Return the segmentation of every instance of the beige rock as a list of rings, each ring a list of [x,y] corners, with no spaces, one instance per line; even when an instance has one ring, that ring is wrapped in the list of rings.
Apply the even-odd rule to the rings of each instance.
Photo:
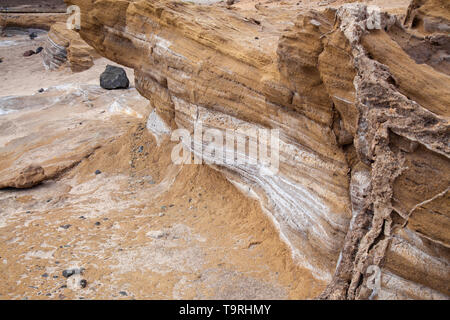
[[[7,181],[0,182],[0,189],[3,188],[9,187],[21,189],[22,188],[29,188],[34,186],[40,183],[47,178],[45,177],[44,169],[40,166],[35,165],[31,165],[20,171],[18,175],[14,179]]]

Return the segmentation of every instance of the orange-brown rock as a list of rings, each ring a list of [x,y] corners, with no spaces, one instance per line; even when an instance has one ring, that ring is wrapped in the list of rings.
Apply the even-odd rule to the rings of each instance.
[[[19,172],[18,175],[11,180],[5,181],[0,182],[0,189],[8,187],[21,189],[22,188],[29,188],[38,184],[45,180],[46,178],[44,170],[41,166],[31,165],[24,169]]]
[[[268,128],[280,130],[280,169],[274,177],[261,173],[262,165],[219,164],[213,166],[249,195],[258,199],[300,265],[311,270],[313,276],[330,284],[320,297],[331,299],[413,298],[446,299],[450,294],[449,218],[449,124],[450,78],[447,71],[448,55],[448,34],[439,34],[439,45],[425,58],[415,55],[405,38],[417,31],[428,35],[448,30],[448,22],[440,1],[414,1],[407,14],[406,27],[395,16],[380,12],[362,3],[346,4],[320,11],[302,11],[293,6],[228,7],[224,4],[206,5],[161,0],[155,1],[69,0],[68,4],[80,5],[82,14],[81,37],[100,53],[110,59],[135,69],[136,88],[158,111],[149,117],[149,129],[161,128],[164,120],[167,128],[183,127],[191,130],[201,122],[205,128],[213,128],[222,132],[237,128]],[[370,281],[379,276],[376,286]],[[416,22],[408,24],[414,14]]]

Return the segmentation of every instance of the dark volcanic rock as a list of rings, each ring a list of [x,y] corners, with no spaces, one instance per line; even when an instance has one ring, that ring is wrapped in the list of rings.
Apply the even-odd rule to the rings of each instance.
[[[85,269],[83,268],[70,268],[72,269],[67,269],[62,272],[63,277],[68,278],[72,276],[73,275],[78,274],[82,274]]]
[[[28,57],[35,54],[35,51],[31,50],[27,50],[29,51],[24,52],[23,56],[26,57]]]
[[[73,275],[74,273],[75,275],[75,271],[71,269],[67,269],[69,270],[64,270],[62,273],[62,275],[66,278],[67,278]]]
[[[100,84],[102,88],[110,90],[115,89],[125,89],[129,87],[129,80],[124,69],[123,68],[107,65],[105,71],[101,74],[100,79]]]
[[[35,54],[39,54],[43,49],[43,47],[38,47],[35,52]]]

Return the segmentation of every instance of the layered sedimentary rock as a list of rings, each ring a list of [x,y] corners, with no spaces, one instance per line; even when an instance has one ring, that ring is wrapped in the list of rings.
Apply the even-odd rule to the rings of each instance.
[[[28,28],[34,28],[48,30],[53,23],[65,21],[67,18],[65,14],[66,12],[66,6],[63,0],[40,1],[34,0],[5,0],[0,3],[0,29],[9,27]]]
[[[260,162],[211,164],[250,196],[257,198],[278,229],[281,237],[290,247],[297,262],[310,270],[316,278],[330,282],[321,297],[331,299],[397,298],[448,298],[450,292],[449,243],[449,124],[450,79],[447,70],[448,56],[447,13],[443,0],[414,1],[408,11],[404,26],[398,18],[363,4],[349,4],[320,11],[301,12],[293,6],[273,8],[235,9],[222,5],[204,6],[182,2],[164,1],[71,0],[66,2],[80,6],[82,15],[81,36],[100,53],[110,59],[135,69],[136,87],[157,111],[149,117],[148,128],[163,133],[179,127],[192,131],[202,123],[203,129],[216,129],[225,136],[226,129],[278,129],[280,140],[280,164],[275,174],[267,174],[267,165]],[[205,146],[189,142],[184,145],[200,157]],[[417,44],[426,53],[417,55]]]
[[[16,13],[0,13],[0,30],[3,28],[9,28],[13,27],[18,28],[34,28],[38,29],[49,30],[51,26],[55,23],[60,22],[64,22],[67,18],[66,14],[58,13],[42,13],[37,14],[33,13],[26,13],[22,14]]]
[[[87,45],[85,41],[81,39],[78,33],[72,29],[68,29],[65,23],[57,23],[52,25],[48,34],[46,43],[43,54],[43,61],[46,68],[53,70],[57,69],[63,65],[68,65],[74,73],[86,70],[93,66],[94,60],[98,56],[93,48]]]

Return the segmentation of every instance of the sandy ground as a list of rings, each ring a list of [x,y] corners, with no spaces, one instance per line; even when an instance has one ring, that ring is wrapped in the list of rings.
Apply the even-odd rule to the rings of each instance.
[[[9,189],[0,190],[0,299],[300,299],[313,298],[323,290],[325,284],[314,279],[308,271],[299,267],[292,261],[289,248],[280,240],[277,232],[256,201],[246,198],[220,174],[206,166],[191,165],[182,167],[173,165],[169,157],[174,143],[166,140],[157,147],[153,135],[146,130],[146,119],[151,110],[147,102],[132,88],[128,90],[107,91],[98,87],[98,78],[108,60],[98,59],[94,67],[82,73],[72,74],[67,70],[52,72],[44,70],[40,55],[24,58],[22,52],[43,44],[44,35],[32,42],[23,35],[1,40],[0,54],[4,59],[1,65],[0,108],[14,111],[0,116],[0,170],[2,177],[17,174],[16,170],[31,164],[41,165],[46,171],[56,172],[55,178],[33,188],[21,190]],[[61,272],[71,268],[82,268],[82,274],[64,278]],[[86,287],[80,287],[81,280],[86,280]],[[40,88],[45,88],[44,93],[35,93]]]

